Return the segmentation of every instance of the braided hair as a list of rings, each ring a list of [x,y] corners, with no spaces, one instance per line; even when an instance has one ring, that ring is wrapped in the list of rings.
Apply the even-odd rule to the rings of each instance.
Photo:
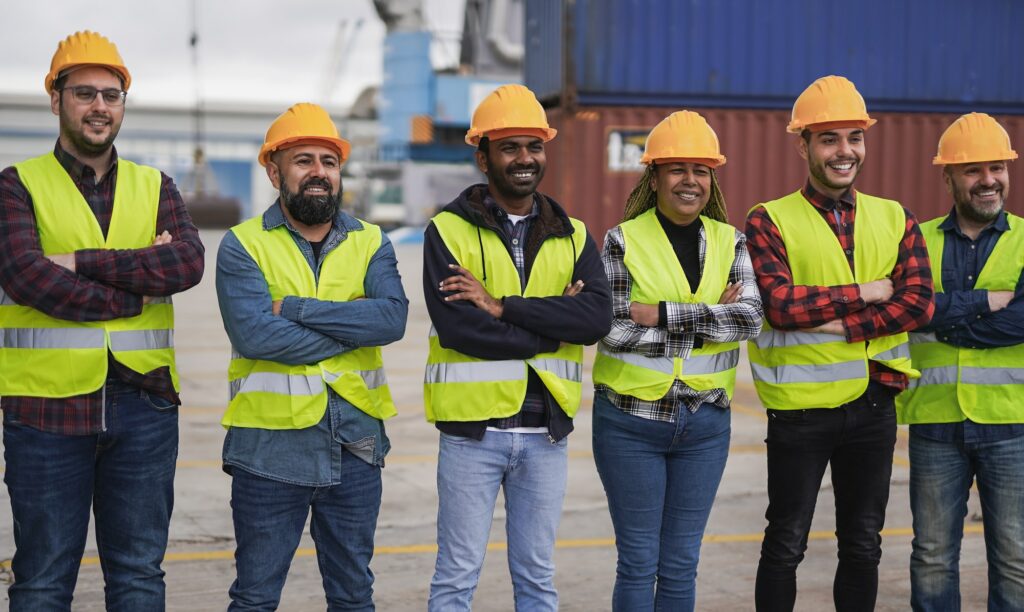
[[[657,193],[651,188],[650,184],[656,173],[656,164],[653,162],[648,164],[643,174],[627,199],[623,217],[623,221],[628,221],[657,206]],[[728,216],[725,201],[714,168],[710,168],[711,174],[711,195],[707,204],[700,213],[705,216],[724,223],[728,223]]]

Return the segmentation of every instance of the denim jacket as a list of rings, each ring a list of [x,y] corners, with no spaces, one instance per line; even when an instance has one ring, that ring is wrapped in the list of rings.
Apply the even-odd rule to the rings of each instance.
[[[247,357],[291,364],[312,363],[359,347],[385,345],[403,337],[409,308],[397,268],[394,248],[385,234],[368,267],[364,281],[365,299],[351,302],[334,302],[292,296],[284,297],[279,317],[272,314],[272,302],[263,273],[232,232],[226,233],[218,252],[216,284],[223,324],[235,351]],[[231,427],[226,434],[223,452],[225,471],[235,466],[265,478],[306,486],[328,486],[341,483],[340,467],[342,448],[371,464],[382,466],[390,445],[382,422],[362,412],[328,388],[328,408],[321,422],[309,428],[296,430],[277,430]],[[313,248],[287,221],[277,201],[263,215],[263,229],[270,230],[285,224],[319,281],[320,265],[327,254],[345,240],[351,231],[363,231],[359,221],[340,210],[324,242],[319,261],[314,262]]]

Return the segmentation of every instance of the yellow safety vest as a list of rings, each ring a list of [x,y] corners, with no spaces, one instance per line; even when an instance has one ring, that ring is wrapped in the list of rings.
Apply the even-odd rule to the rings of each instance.
[[[231,400],[221,423],[225,427],[244,427],[276,430],[305,428],[317,424],[326,412],[328,399],[327,386],[366,414],[382,420],[394,416],[396,412],[386,379],[380,347],[361,347],[312,364],[290,365],[268,360],[248,359],[234,353],[229,368]],[[314,298],[327,301],[349,301],[364,296],[364,280],[369,263],[381,244],[382,236],[380,227],[361,221],[363,230],[349,232],[344,240],[324,257],[320,265],[319,281],[285,225],[265,231],[261,215],[237,225],[231,231],[260,268],[267,282],[272,301],[280,300],[287,296]]]
[[[911,367],[907,333],[879,337],[867,342],[846,343],[845,336],[773,329],[766,321],[760,335],[748,343],[750,362],[756,389],[763,405],[771,409],[833,408],[851,401],[864,394],[869,381],[868,360],[876,361],[911,378],[917,378],[920,374]],[[857,220],[854,230],[854,274],[851,270],[837,237],[818,211],[798,191],[775,201],[762,204],[779,231],[785,244],[794,285],[831,286],[870,282],[888,277],[897,263],[899,246],[905,231],[906,219],[904,210],[898,202],[857,193]]]
[[[538,354],[529,359],[489,360],[476,358],[442,346],[432,326],[429,339],[429,350],[424,382],[425,412],[428,421],[478,421],[515,415],[520,410],[527,390],[528,368],[533,369],[562,410],[571,418],[577,412],[581,397],[583,346],[563,343],[557,351]],[[453,213],[443,212],[432,219],[444,243],[457,261],[483,283],[489,294],[498,299],[508,296],[538,297],[559,296],[572,280],[572,274],[585,242],[586,230],[582,222],[571,218],[574,233],[569,236],[545,239],[537,255],[526,288],[522,289],[519,275],[510,254],[498,235],[491,230],[479,228]],[[486,280],[482,270],[485,262],[487,271]]]
[[[140,315],[98,322],[74,322],[51,317],[31,307],[18,305],[0,290],[0,395],[59,398],[75,396],[97,391],[107,378],[109,350],[118,362],[141,374],[163,367],[169,368],[175,389],[179,388],[173,345],[174,314],[170,298],[157,299],[145,305]],[[20,180],[31,196],[42,250],[47,255],[70,253],[86,249],[137,249],[151,246],[154,240],[162,177],[158,170],[120,159],[118,165],[111,222],[105,239],[95,215],[71,178],[52,153],[15,164]]]
[[[968,418],[979,424],[1024,423],[1024,344],[998,348],[976,349],[953,346],[940,341],[934,332],[910,334],[910,351],[914,366],[921,371],[921,378],[911,382],[909,389],[897,397],[898,422],[912,424],[961,422]],[[1006,213],[1010,229],[1002,234],[977,279],[975,288],[996,291],[1013,291],[1024,267],[1024,223],[1020,217]],[[946,216],[922,224],[921,229],[927,244],[936,292],[942,292],[942,267],[945,232],[939,228]]]
[[[707,245],[703,271],[697,291],[692,291],[677,257],[653,209],[620,225],[625,245],[624,263],[633,279],[630,300],[650,304],[662,301],[715,304],[728,284],[729,275],[735,256],[735,229],[729,225],[702,216]],[[703,347],[694,349],[686,360],[667,354],[653,357],[632,352],[615,352],[600,342],[593,372],[594,383],[608,386],[616,392],[648,401],[662,399],[677,379],[699,392],[723,387],[731,400],[735,385],[736,366],[739,359],[738,342],[717,343],[706,341]]]

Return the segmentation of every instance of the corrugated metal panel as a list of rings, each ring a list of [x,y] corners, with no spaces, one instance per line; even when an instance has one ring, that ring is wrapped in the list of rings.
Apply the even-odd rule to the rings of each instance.
[[[553,99],[562,89],[561,69],[568,64],[572,77],[568,93],[584,105],[641,105],[768,108],[789,109],[794,98],[814,79],[829,74],[842,74],[855,82],[873,110],[949,112],[982,111],[1024,113],[1024,52],[1019,34],[1024,26],[1024,3],[1017,0],[863,0],[851,3],[804,0],[577,0],[564,4],[571,11],[568,42],[563,43],[563,26],[558,11],[564,3],[537,1],[527,2],[526,84],[544,98]],[[564,47],[570,49],[571,58],[562,57]]]
[[[584,220],[597,240],[601,241],[606,230],[620,222],[624,203],[640,176],[637,166],[647,132],[669,113],[661,107],[595,107],[568,114],[562,109],[548,110],[549,120],[560,132],[547,146],[547,172],[540,189],[562,203],[572,214]],[[705,116],[718,135],[728,163],[720,169],[719,176],[733,225],[742,227],[747,211],[757,203],[774,199],[800,188],[807,179],[807,165],[797,152],[798,137],[784,131],[790,115],[783,111],[720,109],[695,109]],[[868,194],[899,200],[923,221],[946,213],[953,203],[943,184],[940,167],[931,165],[940,135],[957,116],[952,114],[877,113],[879,123],[868,131],[865,164],[855,186]],[[1024,146],[1024,116],[998,116],[1019,152]],[[1024,190],[1024,162],[1010,163],[1011,185]],[[1022,199],[1011,196],[1007,208],[1017,214],[1024,214]]]
[[[563,85],[563,51],[564,43],[563,18],[564,10],[561,2],[553,0],[527,0],[525,20],[525,47],[524,70],[527,85],[541,100],[552,100],[558,97]]]

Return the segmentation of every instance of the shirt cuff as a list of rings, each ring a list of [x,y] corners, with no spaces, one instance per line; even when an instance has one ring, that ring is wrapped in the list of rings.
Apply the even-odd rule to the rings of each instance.
[[[293,322],[300,323],[302,314],[304,299],[296,296],[287,296],[283,298],[280,312],[280,316]]]
[[[667,309],[665,301],[660,301],[658,308],[659,312],[658,321],[658,326],[663,328],[667,326]]]

